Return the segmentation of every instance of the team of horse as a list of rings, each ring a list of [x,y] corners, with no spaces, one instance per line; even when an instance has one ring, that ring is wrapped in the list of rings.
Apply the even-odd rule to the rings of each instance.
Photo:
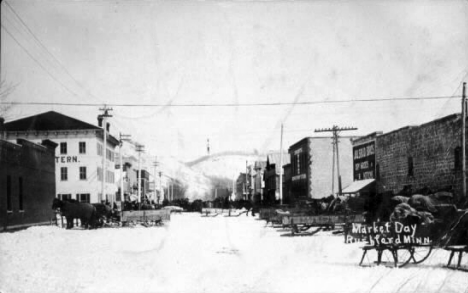
[[[114,215],[113,211],[111,207],[107,205],[99,203],[92,204],[79,202],[76,200],[70,199],[66,200],[62,200],[55,198],[52,204],[52,209],[59,212],[66,220],[66,228],[70,229],[74,227],[74,220],[79,219],[83,228],[90,229],[94,229],[100,227],[102,227],[105,222],[110,220]]]

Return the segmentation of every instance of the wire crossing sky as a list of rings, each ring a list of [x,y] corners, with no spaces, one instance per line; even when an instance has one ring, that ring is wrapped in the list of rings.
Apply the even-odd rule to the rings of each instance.
[[[111,131],[129,133],[152,153],[189,160],[206,154],[205,139],[210,139],[212,152],[235,151],[262,151],[279,149],[279,129],[281,124],[290,130],[284,138],[285,146],[313,134],[295,130],[322,128],[334,125],[355,125],[358,129],[357,134],[391,130],[408,125],[416,125],[460,111],[461,84],[468,78],[467,29],[468,5],[467,1],[334,1],[199,1],[192,0],[126,1],[102,0],[98,1],[4,0],[2,6],[2,79],[16,87],[3,103],[14,105],[6,115],[7,121],[52,110],[95,124],[100,106],[114,107]]]

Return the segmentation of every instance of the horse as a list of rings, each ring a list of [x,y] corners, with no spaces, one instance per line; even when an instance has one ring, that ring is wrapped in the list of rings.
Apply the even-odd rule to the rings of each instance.
[[[111,207],[105,204],[101,203],[93,203],[92,205],[95,207],[96,211],[94,221],[95,219],[95,223],[102,227],[105,221],[109,221],[112,217],[113,216],[113,212]]]
[[[93,205],[86,203],[63,201],[55,197],[52,204],[52,209],[55,210],[60,209],[60,214],[66,218],[67,222],[67,229],[73,228],[73,219],[80,219],[83,227],[88,228],[88,227],[93,228],[95,227],[96,209]]]

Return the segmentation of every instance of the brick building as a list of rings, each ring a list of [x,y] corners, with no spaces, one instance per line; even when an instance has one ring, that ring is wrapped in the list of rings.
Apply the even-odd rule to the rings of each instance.
[[[415,193],[425,189],[433,191],[446,190],[453,191],[455,195],[460,196],[462,191],[461,135],[462,123],[460,114],[454,114],[417,126],[409,126],[384,134],[376,136],[375,145],[377,193],[391,192],[395,194],[402,193]]]
[[[35,225],[50,223],[53,213],[51,206],[56,193],[55,176],[55,149],[57,144],[49,140],[42,141],[40,145],[23,139],[17,139],[16,143],[0,140],[0,228],[4,230],[13,229]]]

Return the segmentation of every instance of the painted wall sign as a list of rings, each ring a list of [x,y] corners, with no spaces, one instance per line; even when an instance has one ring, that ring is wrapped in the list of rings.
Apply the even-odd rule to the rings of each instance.
[[[353,223],[349,226],[345,236],[346,237],[345,242],[350,243],[361,241],[368,241],[370,245],[393,244],[415,244],[428,245],[432,243],[428,227],[422,227],[421,225],[413,224],[409,224],[409,225],[398,222],[392,222],[378,223],[374,222],[372,225],[368,225],[360,223]]]
[[[78,157],[76,156],[58,156],[60,157],[55,157],[56,164],[57,163],[79,163]]]
[[[374,141],[359,145],[353,147],[353,174],[354,180],[373,179],[375,178],[375,141]]]

